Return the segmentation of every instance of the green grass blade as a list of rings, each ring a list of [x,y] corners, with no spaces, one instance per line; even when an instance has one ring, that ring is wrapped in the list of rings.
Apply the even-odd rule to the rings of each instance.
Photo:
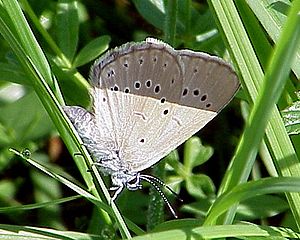
[[[166,223],[167,227],[161,226],[153,232],[146,234],[142,236],[138,236],[133,238],[135,240],[148,240],[153,239],[158,240],[177,239],[175,240],[198,239],[211,239],[230,238],[234,238],[251,239],[251,237],[258,239],[258,238],[273,239],[279,238],[280,239],[284,238],[293,239],[299,238],[300,234],[289,229],[285,228],[280,228],[264,226],[259,226],[252,224],[223,225],[217,226],[211,226],[197,227],[198,222],[195,220],[183,220],[181,221],[173,221]]]
[[[26,56],[30,57],[43,75],[47,84],[53,87],[53,82],[50,67],[47,60],[44,55],[35,38],[32,32],[28,30],[29,26],[25,20],[25,18],[21,11],[19,11],[19,6],[13,1],[3,1],[3,5],[9,16],[12,20],[13,25],[14,23],[14,29],[19,37],[18,40],[20,40],[20,44],[27,54],[31,54]],[[13,21],[15,19],[19,21]]]
[[[16,0],[4,0],[1,14],[0,27],[4,32],[0,31],[12,47],[24,68],[27,71],[33,86],[36,92],[52,120],[55,124],[62,138],[70,151],[74,153],[81,151],[83,154],[84,158],[90,165],[92,161],[87,152],[82,146],[80,139],[74,132],[76,131],[60,107],[60,103],[58,102],[56,97],[59,96],[60,102],[63,102],[59,89],[55,81],[52,80],[51,75],[50,68],[44,55],[33,35]],[[110,196],[99,174],[94,168],[95,176],[101,187],[101,190],[97,189],[93,183],[93,179],[90,173],[87,173],[87,163],[80,157],[74,157],[76,163],[88,187],[98,199],[100,192],[103,192],[108,202],[110,201]],[[112,204],[112,208],[117,222],[121,232],[122,236],[130,238],[130,234],[115,204]],[[100,209],[103,219],[106,224],[111,224],[111,221],[108,215]],[[56,96],[53,93],[46,82],[50,82],[52,89],[54,89]],[[20,41],[22,45],[19,44]]]
[[[77,185],[79,184],[74,183],[65,177],[62,176],[52,169],[37,162],[29,157],[28,157],[14,149],[10,149],[10,151],[21,157],[28,162],[28,163],[37,168],[48,175],[70,188],[77,193],[86,198],[107,212],[111,214],[113,214],[111,210],[108,206],[91,194],[81,186]]]
[[[266,0],[257,1],[247,0],[246,2],[255,14],[266,31],[271,38],[275,44],[279,40],[280,32],[283,25],[286,20],[286,15],[287,11],[290,7],[290,1],[286,0],[277,1],[277,2]],[[294,63],[292,65],[292,69],[299,80],[300,76],[300,49],[298,49]]]
[[[267,178],[245,183],[237,186],[228,192],[221,195],[214,203],[214,207],[209,210],[208,216],[206,219],[206,224],[211,225],[215,224],[219,216],[235,204],[253,197],[266,194],[278,193],[291,192],[300,192],[300,178],[292,177],[278,177],[276,178]]]
[[[64,203],[75,200],[82,197],[81,195],[78,195],[74,196],[63,198],[60,199],[47,202],[32,204],[23,205],[19,206],[1,207],[0,208],[0,214],[1,212],[3,213],[14,212],[18,211],[31,210],[45,207],[58,204]]]
[[[116,215],[115,214],[108,205],[105,204],[100,200],[91,194],[87,191],[81,186],[77,183],[75,183],[71,180],[66,177],[62,176],[62,174],[57,172],[57,171],[39,163],[36,161],[30,158],[28,151],[24,151],[20,152],[14,149],[9,150],[22,158],[30,164],[37,168],[43,172],[57,180],[71,189],[77,193],[82,197],[84,197],[90,201],[101,209],[103,209],[112,216]],[[130,220],[126,219],[126,223],[129,225],[131,230],[133,231],[137,234],[141,234],[145,233],[138,227],[133,223]],[[31,209],[43,206],[44,206],[48,203],[43,203],[39,204],[33,204],[29,206],[23,206],[19,208],[21,209]],[[55,202],[58,203],[64,202],[67,200],[72,200],[76,198],[78,198],[78,196],[74,196],[76,197],[67,198],[64,200],[61,199],[56,201],[52,201],[51,204]],[[3,208],[3,211],[7,210],[5,209],[11,210],[15,210],[13,206],[12,208]],[[48,205],[50,204],[49,202]]]
[[[17,226],[2,224],[0,226],[0,238],[6,240],[12,239],[19,240],[28,240],[26,239],[37,240],[73,240],[77,239],[84,240],[91,240],[89,239],[98,240],[103,240],[103,236],[72,231],[61,231],[48,228],[35,227],[25,226]]]
[[[284,47],[285,42],[283,38],[282,46],[277,46],[277,50],[282,54],[280,59],[276,56],[273,60],[271,68],[269,68],[266,79],[267,85],[264,86],[264,91],[258,101],[256,99],[263,77],[263,73],[251,45],[238,14],[232,1],[220,1],[212,0],[211,4],[216,12],[216,15],[219,20],[233,55],[232,55],[243,78],[243,86],[253,101],[255,101],[255,111],[260,113],[257,115],[252,113],[250,117],[251,121],[251,126],[248,124],[235,156],[232,161],[220,188],[220,193],[225,192],[241,182],[245,182],[249,176],[264,130],[267,123],[267,113],[271,112],[270,122],[266,129],[267,143],[269,144],[271,151],[277,162],[279,172],[284,176],[300,176],[299,163],[297,157],[290,140],[287,135],[281,118],[277,110],[273,106],[277,102],[280,92],[274,92],[282,89],[289,71],[288,65],[282,68],[282,58],[289,65],[293,56],[286,54],[292,49],[297,50],[297,44],[295,43]],[[297,222],[300,222],[299,214],[297,206],[300,202],[299,193],[295,194],[288,194],[288,199]],[[289,37],[297,39],[297,37],[297,20],[288,25],[289,29],[294,27],[295,32]],[[229,211],[228,220],[223,219],[221,222],[225,221],[227,223],[231,222],[234,215],[235,210]],[[278,69],[282,69],[279,74]],[[285,34],[292,33],[287,31]],[[266,96],[262,97],[263,94],[267,94]],[[298,1],[295,7],[297,8]]]
[[[27,14],[31,21],[42,36],[45,41],[54,54],[55,58],[53,62],[56,64],[60,71],[64,72],[64,71],[72,68],[72,64],[70,60],[64,55],[51,36],[45,29],[41,24],[38,18],[35,14],[28,2],[27,0],[20,0],[21,3],[24,10]],[[74,82],[81,88],[88,88],[88,85],[86,81],[81,75],[79,72],[75,71],[75,69],[72,69],[72,72],[68,71],[67,73],[68,75],[72,74],[71,77],[72,77]]]

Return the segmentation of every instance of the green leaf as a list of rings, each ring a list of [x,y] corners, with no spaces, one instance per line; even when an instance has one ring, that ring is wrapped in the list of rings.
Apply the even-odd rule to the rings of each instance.
[[[29,93],[20,99],[12,103],[0,108],[0,112],[5,112],[5,115],[0,115],[0,121],[4,124],[6,129],[10,131],[11,140],[10,144],[16,144],[20,146],[23,143],[37,139],[50,133],[54,128],[52,123],[49,117],[39,101],[37,97],[33,91]]]
[[[201,225],[202,224],[214,198],[210,199],[211,198],[202,198],[197,201],[198,202],[193,202],[189,204],[185,204],[181,209],[181,212],[186,212],[195,215],[198,220],[198,217],[201,221]]]
[[[4,63],[0,62],[0,81],[7,81],[21,84],[25,85],[29,85],[30,83],[30,82],[24,73],[24,71],[21,67],[21,66],[16,64],[10,63]]]
[[[206,175],[202,174],[194,174],[186,178],[186,188],[189,194],[194,197],[197,198],[206,198],[215,194],[215,188],[214,184],[210,178]]]
[[[77,1],[69,0],[60,0],[57,4],[56,26],[55,28],[59,47],[67,58],[72,61],[76,51],[78,42],[79,22]]]
[[[109,43],[111,39],[110,37],[106,35],[107,36],[103,36],[96,38],[89,43],[84,47],[82,48],[76,57],[74,62],[73,65],[74,68],[80,66],[81,66],[93,60],[108,49]]]
[[[203,146],[199,137],[193,136],[195,137],[192,137],[185,143],[184,148],[184,165],[188,171],[192,172],[193,168],[200,165],[204,163],[211,157],[213,153],[213,149],[211,147],[207,146]]]
[[[150,23],[157,28],[162,30],[164,28],[165,16],[165,10],[164,1],[162,0],[153,0],[147,1],[133,0],[133,2],[135,6],[141,15]]]

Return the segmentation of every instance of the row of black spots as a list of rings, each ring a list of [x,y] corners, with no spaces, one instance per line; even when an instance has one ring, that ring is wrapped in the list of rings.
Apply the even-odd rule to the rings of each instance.
[[[120,91],[121,90],[119,86],[115,84],[114,86],[110,87],[110,90],[113,91]],[[125,93],[129,93],[130,92],[130,88],[129,87],[125,87],[124,90]]]
[[[141,57],[139,59],[138,57],[138,61],[137,59],[139,65],[143,65],[144,63],[144,59],[145,58]],[[128,60],[126,59],[123,63],[124,68],[128,68],[129,66]],[[156,63],[158,59],[157,55],[156,57],[155,55],[152,59],[153,63]],[[162,66],[163,68],[167,68],[168,67],[168,63],[166,60]]]
[[[115,84],[112,88],[111,86],[110,89],[112,91],[119,91],[120,90],[119,86]]]
[[[155,91],[153,92],[157,94],[161,91],[161,87],[160,84],[156,84],[154,87],[153,91]],[[145,81],[145,87],[147,88],[151,88],[153,84],[151,79],[149,79]],[[139,90],[142,86],[141,82],[139,81],[135,81],[134,86],[136,90]]]
[[[150,79],[146,80],[145,85],[148,89],[149,88],[152,86],[152,81],[153,80]],[[173,85],[175,82],[175,77],[172,77],[171,82],[170,80],[170,85]],[[159,91],[158,87],[159,88],[158,86],[156,90],[155,92],[158,93]],[[158,85],[159,84],[156,85],[157,87]]]
[[[108,72],[107,73],[107,77],[109,78],[115,75],[115,73],[113,69],[112,69]],[[152,82],[151,79],[148,79],[145,83],[146,87],[149,88],[152,86]],[[123,63],[124,68],[128,68],[129,66],[128,60],[126,59]],[[142,57],[138,59],[139,64],[142,65],[144,63],[144,59]],[[157,93],[161,92],[160,91],[159,86],[158,88],[156,84],[156,86],[154,92]],[[172,86],[175,82],[175,77],[172,77],[171,81],[170,82]],[[167,68],[168,64],[168,62],[166,62],[163,64],[163,68]],[[152,62],[157,62],[157,56],[154,56],[152,60],[154,61]],[[139,85],[135,86],[136,89],[138,89],[142,86],[136,83],[137,84]]]
[[[200,89],[196,88],[192,90],[192,94],[194,97],[198,97],[200,94]],[[182,92],[182,96],[184,97],[188,95],[190,90],[188,89],[190,88],[185,87],[187,88],[184,88]],[[200,101],[206,101],[208,96],[206,95],[208,94],[203,94],[200,99]]]
[[[141,65],[145,64],[144,63],[144,58],[142,57],[141,56],[138,60],[138,64]],[[157,57],[156,56],[153,58],[153,62],[156,62],[157,61]]]
[[[208,95],[206,93],[202,95],[200,96],[200,95],[200,90],[197,88],[196,88],[192,90],[192,93],[193,97],[197,97],[201,96],[200,97],[200,101],[203,102],[207,101],[208,97]],[[182,96],[184,97],[188,95],[189,94],[189,90],[188,88],[184,88],[182,92]],[[208,109],[211,105],[211,103],[208,103],[205,105]]]
[[[144,59],[141,57],[141,59],[140,57],[138,61],[139,63],[141,66],[144,62]],[[156,57],[155,55],[152,59],[153,63],[156,63],[158,59],[157,55]],[[162,66],[164,69],[168,67],[168,62],[166,62],[168,61],[164,62]]]
[[[153,90],[155,94],[159,94],[161,90],[161,88],[160,84],[156,84]],[[141,87],[141,83],[138,81],[137,80],[134,84],[134,88],[137,90],[139,90]],[[112,91],[119,91],[120,89],[118,85],[115,85],[109,89]],[[125,93],[130,93],[130,89],[129,87],[125,87],[124,90]],[[161,103],[165,103],[166,102],[166,98],[164,97],[163,96],[160,100]]]
[[[134,88],[137,90],[139,90],[142,86],[140,81],[135,81],[134,84]],[[157,94],[161,91],[161,88],[159,84],[155,85],[153,92]],[[120,90],[119,86],[115,84],[115,85],[110,87],[110,90],[113,91],[118,91]],[[125,93],[129,93],[130,92],[130,88],[129,87],[125,87],[124,90]],[[147,86],[147,81],[145,86],[149,88],[149,82],[151,87],[152,83],[150,82],[149,81]],[[150,81],[152,80],[147,80]]]
[[[160,84],[156,84],[153,89],[154,93],[156,94],[160,93],[161,89],[161,85]],[[133,87],[137,90],[139,90],[142,86],[141,82],[139,81],[135,81]],[[120,91],[120,87],[119,86],[115,84],[115,85],[110,87],[110,90],[113,91]],[[152,86],[152,82],[149,78],[145,83],[145,85],[148,89],[149,88]],[[124,90],[125,93],[129,93],[130,92],[130,88],[129,87],[125,87]]]

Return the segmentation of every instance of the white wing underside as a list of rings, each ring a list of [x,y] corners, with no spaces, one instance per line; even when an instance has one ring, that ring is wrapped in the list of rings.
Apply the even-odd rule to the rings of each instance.
[[[162,103],[157,99],[125,93],[118,91],[113,91],[95,88],[93,93],[94,99],[95,116],[100,136],[110,142],[115,142],[121,159],[126,162],[132,171],[140,171],[153,165],[169,153],[204,126],[213,118],[218,114],[216,112],[198,109],[168,102]],[[107,101],[102,101],[104,97]],[[165,115],[164,111],[169,111]]]

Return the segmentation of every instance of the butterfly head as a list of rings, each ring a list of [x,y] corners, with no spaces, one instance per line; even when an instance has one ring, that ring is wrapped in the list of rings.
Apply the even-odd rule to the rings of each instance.
[[[163,192],[162,193],[161,187],[166,187],[167,189],[181,200],[175,192],[164,183],[164,182],[157,178],[153,176],[144,174],[140,174],[139,172],[131,172],[126,170],[121,172],[116,172],[111,175],[112,182],[113,186],[109,189],[111,190],[115,190],[115,192],[112,198],[114,201],[124,188],[126,188],[129,190],[134,191],[140,189],[142,189],[142,185],[141,182],[142,180],[147,182],[150,183],[159,194],[162,198],[165,203],[174,217],[177,218],[177,215],[175,211],[169,202],[167,198]]]

